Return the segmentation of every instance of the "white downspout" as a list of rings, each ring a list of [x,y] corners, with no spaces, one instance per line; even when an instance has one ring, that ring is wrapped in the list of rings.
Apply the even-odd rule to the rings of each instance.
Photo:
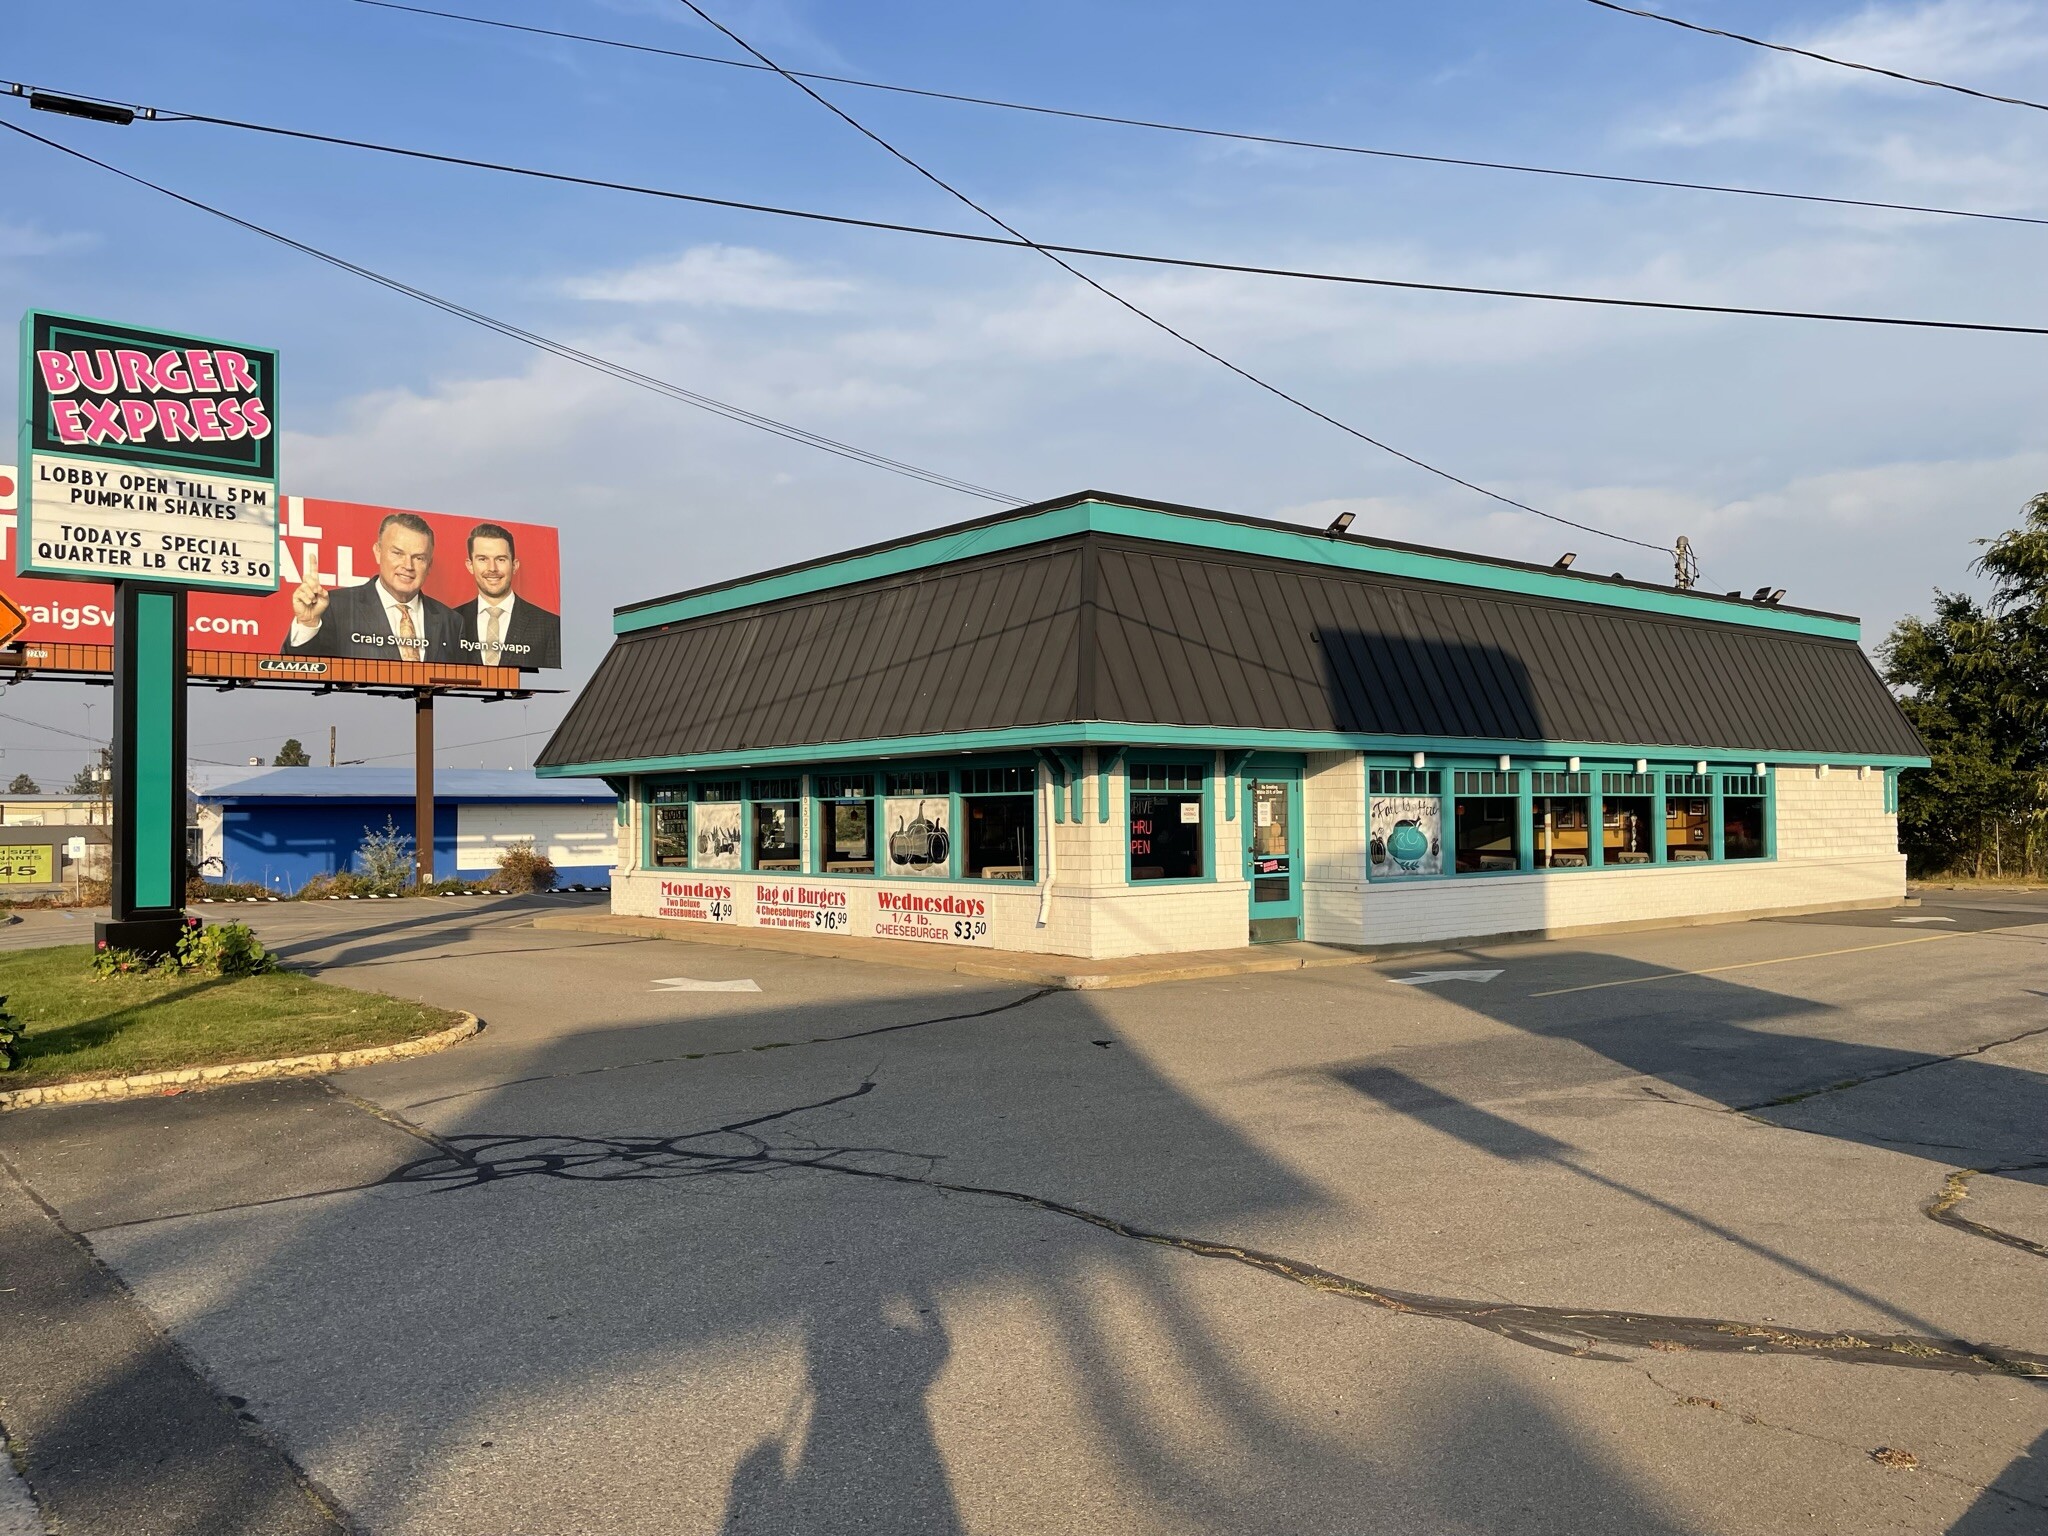
[[[1052,795],[1062,793],[1061,787],[1054,783],[1050,767],[1046,765],[1040,791],[1040,813],[1037,819],[1044,837],[1044,854],[1041,864],[1041,878],[1036,926],[1042,930],[1048,926],[1050,905],[1056,861],[1055,857],[1056,839],[1050,814],[1051,802],[1045,791],[1050,788]]]

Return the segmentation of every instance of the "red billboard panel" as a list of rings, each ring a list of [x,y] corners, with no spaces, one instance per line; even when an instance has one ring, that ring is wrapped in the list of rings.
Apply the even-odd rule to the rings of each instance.
[[[202,675],[350,682],[441,684],[518,688],[518,673],[560,668],[560,549],[555,528],[288,495],[283,500],[276,590],[256,595],[198,591],[188,594],[188,648],[192,672]],[[112,588],[96,583],[15,576],[5,579],[5,594],[27,616],[27,627],[0,652],[0,663],[95,671],[95,656],[111,653],[113,606]],[[12,465],[0,465],[0,569],[14,569],[18,477]]]

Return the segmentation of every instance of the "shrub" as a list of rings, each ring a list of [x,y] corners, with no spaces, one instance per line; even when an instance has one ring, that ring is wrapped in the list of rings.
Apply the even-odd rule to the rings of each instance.
[[[557,873],[551,859],[536,850],[531,840],[513,844],[505,849],[499,860],[494,888],[523,893],[551,890],[556,883]]]
[[[20,1065],[22,1057],[19,1043],[24,1032],[17,1019],[5,1009],[6,997],[0,995],[0,1071],[10,1071]]]
[[[371,892],[378,894],[394,894],[414,883],[416,869],[414,837],[399,830],[391,817],[387,816],[386,827],[368,833],[356,852],[355,861],[359,872]]]
[[[243,881],[220,881],[210,882],[198,877],[188,880],[186,895],[188,901],[210,898],[216,900],[261,899],[278,894],[259,883]]]
[[[306,882],[296,893],[296,899],[305,900],[325,899],[330,896],[341,897],[366,895],[374,892],[375,886],[364,876],[348,869],[327,875],[316,876]]]
[[[176,966],[179,971],[233,977],[270,973],[279,969],[279,963],[244,923],[189,926],[178,944]]]
[[[111,882],[105,879],[83,878],[78,883],[78,905],[87,908],[108,905],[111,899]]]
[[[103,980],[120,976],[148,974],[156,969],[157,962],[137,951],[109,945],[102,941],[96,947],[91,964],[95,977]]]

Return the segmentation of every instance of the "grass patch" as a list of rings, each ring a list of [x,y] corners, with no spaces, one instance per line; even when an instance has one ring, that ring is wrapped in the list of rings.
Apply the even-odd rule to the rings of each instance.
[[[95,979],[89,946],[68,946],[0,954],[0,994],[24,1028],[21,1067],[0,1075],[0,1091],[70,1081],[391,1044],[451,1027],[460,1015],[422,1004],[343,988],[287,972],[238,977],[137,975]]]

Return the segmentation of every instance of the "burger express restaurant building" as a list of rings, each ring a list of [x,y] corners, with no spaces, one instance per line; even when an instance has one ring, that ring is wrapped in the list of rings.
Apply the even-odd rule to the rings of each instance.
[[[1896,835],[1897,775],[1925,752],[1860,649],[1855,619],[1090,492],[619,609],[613,647],[540,757],[542,775],[607,778],[619,795],[616,913],[1094,957],[1228,947],[1279,939],[1372,945],[1896,903],[1905,891]]]

